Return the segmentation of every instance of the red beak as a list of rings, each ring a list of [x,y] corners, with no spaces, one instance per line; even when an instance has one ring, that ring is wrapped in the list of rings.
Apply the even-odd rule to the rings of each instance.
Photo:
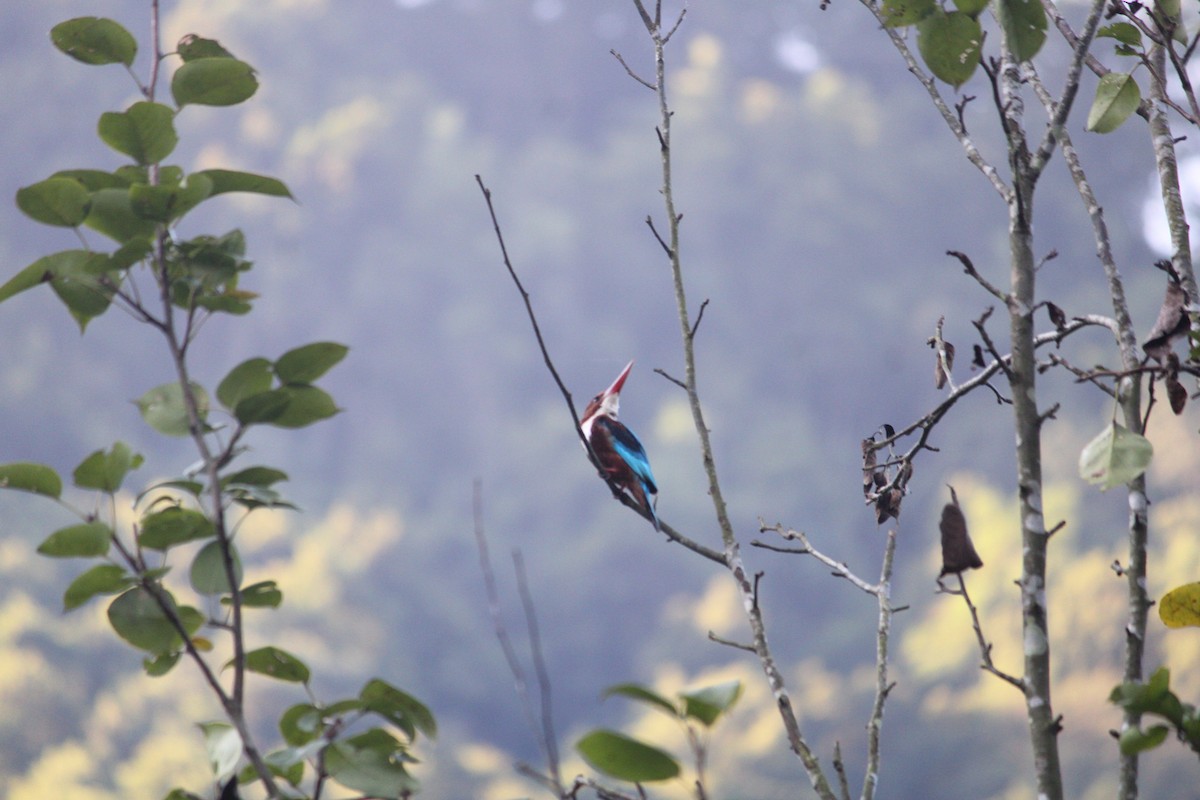
[[[604,395],[617,395],[621,391],[635,361],[631,360],[626,366],[608,389],[605,390]]]

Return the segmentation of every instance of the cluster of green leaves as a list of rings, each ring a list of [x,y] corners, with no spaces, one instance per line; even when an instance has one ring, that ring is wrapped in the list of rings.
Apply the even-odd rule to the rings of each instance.
[[[576,748],[589,765],[608,776],[635,783],[643,783],[667,780],[677,777],[681,771],[680,761],[664,750],[613,730],[597,729],[588,733],[576,743]],[[605,691],[604,696],[623,696],[644,704],[673,718],[687,729],[699,765],[703,762],[703,743],[697,734],[695,722],[707,731],[735,704],[741,694],[742,686],[739,681],[730,681],[679,694],[674,702],[642,685],[629,683],[613,686]]]
[[[63,594],[64,609],[73,610],[100,596],[112,596],[106,615],[117,636],[144,653],[143,666],[149,676],[165,675],[184,657],[192,658],[218,696],[230,719],[201,724],[216,778],[233,777],[244,756],[259,751],[243,740],[241,677],[248,672],[303,686],[312,702],[292,707],[279,720],[284,746],[240,771],[239,782],[283,780],[298,790],[307,777],[319,788],[327,778],[367,795],[394,796],[414,792],[418,785],[406,769],[417,734],[436,735],[433,715],[418,700],[380,679],[369,680],[357,697],[319,706],[309,685],[310,671],[301,659],[277,646],[244,649],[243,609],[279,608],[284,594],[270,578],[245,586],[237,541],[239,523],[259,508],[295,508],[275,487],[289,476],[276,466],[234,466],[246,449],[240,440],[256,424],[295,430],[336,415],[336,401],[314,383],[345,357],[348,348],[335,342],[317,342],[289,350],[276,359],[252,358],[234,366],[215,388],[215,406],[206,388],[188,379],[186,355],[204,317],[215,313],[246,314],[255,296],[237,285],[250,268],[241,231],[179,239],[175,225],[202,202],[231,191],[288,198],[291,192],[275,177],[212,168],[191,173],[164,163],[177,146],[176,117],[188,105],[229,106],[245,101],[259,86],[253,69],[213,40],[188,35],[172,55],[181,62],[170,78],[173,106],[154,101],[154,80],[140,88],[143,98],[122,111],[102,114],[97,128],[100,140],[132,161],[115,170],[75,169],[61,171],[16,193],[17,207],[39,223],[72,229],[83,246],[39,258],[0,287],[0,301],[47,282],[82,329],[116,303],[165,337],[179,379],[146,390],[135,402],[145,423],[164,436],[192,437],[202,460],[180,477],[151,485],[137,496],[135,523],[123,531],[116,513],[118,493],[145,458],[120,441],[88,455],[71,473],[74,488],[94,495],[91,512],[80,512],[64,498],[64,481],[51,466],[26,462],[0,465],[0,487],[30,492],[55,500],[78,516],[79,522],[52,532],[37,548],[45,557],[90,559],[98,562],[74,579]],[[115,21],[87,16],[56,25],[51,38],[60,51],[85,64],[132,66],[138,49],[134,38]],[[219,669],[208,662],[215,643],[200,633],[207,628],[230,637],[235,656]],[[82,228],[89,228],[116,242],[112,250],[92,250]],[[182,559],[187,563],[187,587],[168,581]],[[216,675],[232,668],[234,689],[223,689]],[[200,600],[194,606],[180,599],[186,587]],[[153,284],[154,292],[139,291],[138,282]],[[372,727],[357,724],[368,717],[379,723]],[[179,789],[171,797],[195,797]]]
[[[973,75],[980,62],[984,40],[984,31],[979,18],[991,6],[1015,60],[1025,61],[1035,57],[1046,39],[1047,17],[1041,3],[1035,0],[954,0],[952,9],[937,0],[883,0],[880,12],[886,26],[893,28],[916,26],[918,50],[927,67],[935,77],[955,87],[962,85]]]
[[[1141,726],[1128,728],[1121,733],[1119,738],[1121,751],[1126,754],[1135,754],[1157,747],[1163,742],[1170,731],[1174,729],[1178,738],[1200,756],[1200,715],[1194,705],[1183,703],[1169,687],[1170,672],[1167,668],[1161,667],[1144,683],[1126,683],[1114,689],[1110,697],[1111,702],[1130,712],[1163,718],[1168,724],[1157,723],[1144,730]]]

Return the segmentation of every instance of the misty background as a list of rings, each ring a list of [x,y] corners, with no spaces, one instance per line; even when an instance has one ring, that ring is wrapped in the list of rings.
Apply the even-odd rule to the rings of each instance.
[[[653,52],[632,3],[621,0],[280,0],[164,2],[164,49],[191,31],[215,39],[256,68],[262,85],[252,101],[231,109],[185,108],[173,164],[267,172],[285,181],[297,201],[222,196],[185,218],[183,236],[243,228],[255,267],[241,285],[262,295],[249,317],[213,317],[194,350],[196,378],[211,389],[239,361],[324,339],[349,344],[350,356],[321,382],[345,411],[298,433],[255,428],[244,463],[278,465],[291,475],[285,494],[303,513],[262,514],[238,539],[249,573],[279,578],[285,606],[254,615],[250,631],[309,660],[318,696],[332,701],[377,674],[426,701],[442,726],[438,741],[418,747],[427,798],[533,796],[511,763],[539,759],[489,621],[473,534],[472,485],[481,482],[483,516],[514,636],[522,635],[508,552],[522,551],[539,613],[563,752],[587,728],[609,725],[665,742],[671,734],[601,690],[634,679],[671,692],[727,676],[748,682],[738,713],[714,734],[712,774],[719,797],[790,797],[803,782],[755,663],[705,636],[745,637],[730,578],[672,545],[614,501],[587,462],[506,271],[474,175],[490,187],[512,260],[531,296],[555,363],[580,406],[635,358],[620,411],[648,449],[660,487],[659,515],[701,543],[719,544],[684,393],[653,370],[683,377],[670,270],[644,219],[662,224],[655,95],[628,77],[610,50],[649,76]],[[852,2],[696,1],[668,50],[677,207],[684,215],[682,252],[692,313],[709,300],[698,334],[699,385],[731,514],[744,542],[756,537],[760,519],[796,527],[865,576],[877,575],[884,533],[862,502],[859,442],[883,424],[906,425],[939,401],[927,339],[942,314],[966,376],[975,320],[990,300],[944,251],[964,250],[996,284],[1007,280],[1004,206],[963,154],[869,14]],[[1020,658],[1010,411],[977,391],[938,428],[903,507],[895,584],[895,687],[884,723],[884,795],[891,797],[997,798],[1029,796],[1028,747],[1020,696],[980,670],[966,614],[955,599],[934,595],[938,512],[954,482],[987,567],[971,579],[1001,661]],[[63,617],[60,592],[81,568],[33,553],[43,536],[71,519],[52,504],[6,492],[0,499],[0,794],[13,798],[152,798],[179,784],[199,792],[207,771],[196,721],[218,716],[186,664],[155,680],[140,675],[140,655],[106,631],[102,601]],[[0,461],[43,461],[67,475],[88,453],[121,438],[147,457],[132,486],[180,474],[195,458],[183,441],[164,440],[143,424],[131,399],[173,377],[162,342],[118,310],[91,323],[84,337],[50,291],[35,289],[0,307]],[[1124,499],[1081,484],[1074,463],[1112,411],[1100,394],[1050,373],[1043,403],[1062,400],[1071,411],[1047,428],[1047,487],[1068,527],[1059,537],[1056,629],[1068,788],[1074,797],[1110,797],[1119,713],[1106,699],[1118,679],[1124,591],[1107,566],[1123,552]],[[74,15],[112,16],[139,38],[138,75],[148,69],[148,2],[55,0],[0,9],[0,280],[77,239],[24,218],[10,201],[16,190],[61,169],[122,164],[95,135],[96,117],[137,99],[121,67],[86,67],[53,50],[48,29]],[[811,561],[744,547],[750,568],[766,572],[761,586],[774,646],[807,732],[826,762],[839,740],[856,787],[873,676],[874,603]],[[1105,211],[1139,331],[1149,331],[1163,291],[1147,204],[1154,189],[1147,137],[1138,119],[1104,138],[1081,131],[1091,82],[1071,127]],[[1040,270],[1042,290],[1070,315],[1111,311],[1083,209],[1057,160],[1037,194],[1037,248],[1059,254]],[[1155,595],[1198,572],[1195,415],[1174,421],[1159,408],[1150,432],[1159,449],[1150,484],[1170,569],[1152,575]],[[1154,622],[1149,668],[1168,660],[1182,696],[1198,697],[1197,646]],[[1196,769],[1181,748],[1167,745],[1144,760],[1146,796],[1166,796]],[[1004,164],[986,86],[968,84],[967,126],[993,163]],[[296,688],[262,679],[250,685],[267,743],[281,709],[304,698]],[[1078,366],[1116,358],[1104,333],[1081,333],[1063,351]],[[1043,73],[1065,66],[1068,52],[1051,36]],[[990,329],[1004,350],[1007,333],[998,314]]]

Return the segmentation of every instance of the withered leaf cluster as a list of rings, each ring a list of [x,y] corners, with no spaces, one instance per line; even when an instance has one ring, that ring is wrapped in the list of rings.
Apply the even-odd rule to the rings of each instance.
[[[912,462],[908,459],[902,459],[896,463],[878,465],[875,434],[862,441],[863,473],[863,485],[864,497],[869,501],[873,501],[877,524],[882,524],[892,518],[898,519],[901,503],[905,494],[906,487],[913,474]],[[884,440],[892,438],[895,434],[893,427],[885,424],[883,428]]]

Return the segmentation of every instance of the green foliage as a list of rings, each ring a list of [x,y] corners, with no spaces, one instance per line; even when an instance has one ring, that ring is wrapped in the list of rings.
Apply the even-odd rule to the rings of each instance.
[[[578,741],[576,746],[582,757],[594,768],[614,778],[639,783],[667,780],[677,777],[681,770],[679,763],[669,753],[612,730],[597,729],[590,732]]]
[[[1112,690],[1109,700],[1127,712],[1139,715],[1149,715],[1159,717],[1167,721],[1170,725],[1156,724],[1144,730],[1139,726],[1126,728],[1119,737],[1121,752],[1127,755],[1142,752],[1156,747],[1164,741],[1168,733],[1173,729],[1180,740],[1200,756],[1200,717],[1195,706],[1182,702],[1169,686],[1170,672],[1166,667],[1161,667],[1144,683],[1125,683]]]
[[[660,748],[611,730],[598,729],[589,732],[576,743],[577,750],[592,767],[611,777],[637,783],[667,780],[678,776],[681,770],[679,760]],[[618,684],[608,688],[603,697],[620,696],[648,706],[673,718],[687,729],[697,763],[697,773],[704,760],[704,745],[693,728],[693,721],[706,729],[711,728],[719,718],[731,709],[741,695],[742,683],[734,680],[678,694],[675,702],[647,687],[633,683]]]
[[[1079,472],[1081,477],[1105,490],[1127,483],[1142,474],[1149,465],[1153,455],[1153,446],[1146,438],[1113,421],[1082,450],[1079,461]]]
[[[275,361],[252,357],[232,369],[217,387],[215,408],[206,387],[189,379],[188,356],[203,321],[214,313],[247,314],[256,295],[238,285],[252,267],[241,230],[181,239],[173,226],[202,203],[231,191],[291,199],[291,191],[276,177],[235,170],[211,168],[190,173],[162,162],[176,149],[179,110],[188,105],[230,106],[249,99],[259,87],[253,68],[213,40],[189,35],[179,42],[170,84],[175,106],[155,102],[153,88],[138,85],[143,98],[123,110],[103,113],[96,128],[100,141],[129,161],[115,170],[83,168],[61,171],[16,191],[16,206],[37,223],[73,229],[83,247],[43,256],[0,285],[0,302],[47,283],[82,330],[115,303],[164,339],[176,379],[145,390],[135,402],[145,423],[160,435],[190,438],[201,460],[193,472],[152,484],[136,495],[137,523],[124,526],[116,515],[117,495],[145,458],[121,441],[90,453],[72,472],[74,490],[107,498],[107,515],[78,513],[62,499],[63,481],[52,467],[28,462],[0,465],[0,487],[51,497],[81,519],[49,534],[36,549],[47,557],[91,559],[96,562],[72,581],[63,594],[64,610],[73,610],[102,595],[113,595],[106,612],[114,634],[144,654],[142,666],[149,677],[164,675],[182,661],[193,661],[231,718],[200,724],[214,777],[223,783],[248,759],[240,782],[284,780],[299,792],[309,764],[314,788],[330,779],[361,793],[396,796],[419,787],[406,766],[415,761],[407,750],[419,734],[436,735],[434,717],[420,701],[379,679],[368,680],[359,696],[330,704],[294,707],[283,714],[279,728],[288,746],[262,760],[259,747],[237,733],[254,728],[243,716],[240,686],[248,672],[308,687],[312,672],[300,658],[275,644],[246,650],[242,609],[280,607],[284,594],[269,577],[247,587],[235,536],[239,520],[261,508],[294,508],[275,488],[289,476],[275,466],[238,464],[244,434],[255,424],[298,429],[336,414],[334,398],[313,384],[346,357],[347,347],[334,342],[317,342],[290,349]],[[138,48],[132,36],[113,20],[85,17],[55,25],[50,38],[61,51],[85,64],[132,64]],[[232,640],[232,689],[222,686],[209,659],[215,644],[198,633],[205,626]],[[204,611],[176,600],[179,563],[187,564],[187,588],[207,600]],[[84,227],[115,241],[115,249],[91,248]],[[371,716],[378,726],[352,730],[354,723]],[[172,797],[195,797],[179,788]]]
[[[937,78],[956,87],[966,82],[974,72],[979,62],[983,40],[983,34],[979,22],[971,16],[959,11],[946,12],[937,9],[917,23],[918,33],[917,39],[918,49],[928,68]]]
[[[1045,10],[1039,0],[996,0],[997,16],[1004,31],[1005,37],[1016,61],[1026,61],[1034,57],[1040,50],[1045,41],[1048,21]]]
[[[1100,78],[1092,106],[1089,110],[1086,129],[1098,133],[1108,133],[1117,129],[1137,108],[1141,101],[1141,93],[1138,85],[1131,74],[1116,72],[1109,72]]]

